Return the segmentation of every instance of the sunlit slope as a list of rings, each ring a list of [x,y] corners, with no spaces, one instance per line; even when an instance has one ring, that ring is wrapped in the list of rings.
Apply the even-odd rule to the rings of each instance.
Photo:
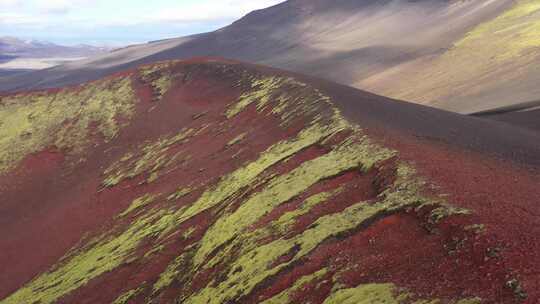
[[[525,29],[517,24],[526,18],[534,23],[534,17],[523,17],[529,13],[510,13],[510,17],[503,17],[514,5],[514,0],[486,0],[464,1],[430,0],[415,1],[403,0],[362,1],[352,0],[289,0],[269,8],[253,12],[230,25],[213,32],[131,46],[103,55],[41,71],[0,79],[0,90],[22,90],[32,88],[60,87],[85,81],[99,79],[114,72],[161,60],[184,59],[196,56],[217,56],[268,65],[319,77],[373,92],[384,96],[401,97],[413,102],[427,102],[438,101],[438,106],[464,112],[477,103],[519,102],[530,101],[530,96],[536,94],[530,83],[536,82],[535,73],[525,74],[518,69],[534,59],[516,60],[517,52],[510,52],[506,56],[514,56],[511,66],[500,60],[492,60],[493,54],[498,54],[511,45],[524,44],[514,34]],[[488,25],[496,18],[509,19],[493,27]],[[470,32],[477,33],[460,43]]]
[[[533,0],[518,0],[513,7],[492,20],[479,25],[457,42],[442,55],[426,61],[413,64],[403,72],[396,68],[383,74],[393,79],[400,76],[400,81],[392,82],[392,86],[381,84],[387,87],[378,91],[376,83],[373,89],[390,96],[408,100],[415,100],[459,112],[470,113],[535,100],[540,96],[540,88],[538,84],[540,80],[540,2]],[[373,79],[365,81],[368,86],[370,81],[377,81]]]
[[[129,78],[121,78],[109,81],[99,81],[91,85],[87,85],[78,90],[63,90],[56,92],[24,93],[2,98],[0,116],[0,173],[5,173],[29,154],[38,152],[53,146],[58,149],[74,152],[80,152],[86,146],[92,145],[92,135],[101,136],[106,141],[110,141],[116,136],[123,124],[121,118],[128,120],[133,115],[135,95],[132,90]]]
[[[213,32],[131,46],[105,54],[50,69],[0,78],[0,92],[64,86],[102,78],[115,72],[145,64],[165,60],[190,58],[194,56],[217,56],[272,66],[323,78],[386,96],[462,113],[471,113],[538,100],[540,75],[539,36],[540,31],[538,2],[533,0],[426,1],[392,0],[370,1],[342,0],[329,1],[289,0],[269,8],[253,12],[230,25]]]
[[[441,142],[420,141],[402,133],[349,122],[331,93],[307,78],[224,60],[202,60],[166,62],[141,68],[73,88],[5,96],[1,98],[0,115],[25,122],[7,132],[1,147],[3,164],[0,180],[0,220],[3,228],[0,234],[0,303],[328,303],[451,303],[455,304],[500,303],[534,303],[538,298],[536,275],[525,271],[538,264],[534,227],[517,238],[514,230],[537,226],[531,214],[515,216],[499,203],[501,198],[535,213],[535,206],[528,205],[537,193],[535,177],[506,162],[506,174],[492,176],[491,186],[477,185],[495,162],[491,157],[463,150],[440,149]],[[361,109],[369,104],[368,99],[393,106],[395,102],[361,92],[362,98],[349,100]],[[514,192],[502,192],[497,185],[515,180]],[[428,162],[441,162],[435,175]],[[346,88],[325,83],[338,93]],[[477,193],[469,196],[471,184]],[[487,199],[498,207],[484,205]],[[457,167],[444,157],[460,163]]]

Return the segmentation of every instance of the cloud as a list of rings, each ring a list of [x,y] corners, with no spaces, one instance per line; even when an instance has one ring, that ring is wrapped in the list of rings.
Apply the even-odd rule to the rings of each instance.
[[[74,9],[80,9],[87,5],[91,5],[93,1],[87,0],[34,0],[34,5],[42,12],[48,14],[65,14]]]
[[[0,8],[8,8],[17,6],[21,4],[22,2],[22,0],[0,0]]]
[[[0,24],[5,26],[18,27],[22,29],[26,27],[35,28],[46,28],[60,22],[57,15],[66,15],[71,9],[80,8],[91,3],[91,0],[0,0]],[[0,28],[0,36],[2,31]]]
[[[157,7],[136,15],[128,14],[120,14],[112,18],[105,18],[94,20],[93,26],[131,26],[147,24],[173,24],[177,26],[188,25],[195,23],[199,24],[201,23],[224,24],[239,18],[254,10],[272,6],[285,0],[260,0],[256,1],[250,0],[198,0],[185,3],[166,6],[155,5]]]
[[[34,17],[41,15],[64,13],[77,8],[81,8],[98,1],[84,0],[0,0],[0,9],[3,11],[8,10],[12,13],[31,15]]]
[[[71,1],[59,0],[51,0],[47,1],[37,1],[38,3],[37,7],[44,13],[49,14],[65,14],[69,12],[72,8],[73,7],[72,3],[69,2]]]

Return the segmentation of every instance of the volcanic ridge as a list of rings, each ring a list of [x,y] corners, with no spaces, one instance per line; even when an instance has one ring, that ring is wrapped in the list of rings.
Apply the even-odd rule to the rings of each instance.
[[[507,125],[400,102],[325,81],[265,67],[216,58],[202,58],[183,61],[165,61],[136,68],[73,87],[7,94],[0,96],[0,269],[0,304],[97,303],[372,303],[427,304],[538,303],[540,292],[539,194],[540,141],[536,133]]]

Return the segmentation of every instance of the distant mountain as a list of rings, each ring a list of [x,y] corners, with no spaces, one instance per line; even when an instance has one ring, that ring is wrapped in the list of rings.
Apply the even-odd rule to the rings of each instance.
[[[71,57],[87,57],[106,52],[106,48],[90,46],[88,45],[66,46],[58,45],[53,43],[33,40],[24,40],[12,37],[0,37],[0,61],[7,59],[18,58],[41,58],[64,57],[70,58]]]
[[[0,77],[5,77],[26,74],[22,72],[44,69],[63,64],[68,62],[98,55],[110,51],[106,48],[87,45],[63,46],[48,42],[33,40],[24,40],[12,37],[0,37]]]
[[[434,0],[290,0],[269,8],[253,12],[230,25],[214,32],[132,46],[83,61],[70,63],[48,70],[0,80],[0,90],[55,87],[92,80],[143,63],[150,63],[161,60],[189,58],[195,56],[217,56],[264,64],[324,78],[386,96],[416,102],[462,113],[472,113],[537,100],[540,93],[540,50],[537,46],[540,40],[539,3],[532,0],[488,0],[466,1]]]

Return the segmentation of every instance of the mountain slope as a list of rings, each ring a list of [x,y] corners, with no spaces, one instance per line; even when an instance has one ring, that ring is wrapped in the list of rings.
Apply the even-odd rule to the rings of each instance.
[[[486,111],[482,111],[471,114],[478,117],[479,117],[492,119],[523,127],[532,130],[540,130],[540,120],[538,120],[538,115],[540,112],[540,101],[534,101],[500,107]]]
[[[9,89],[56,87],[100,78],[113,72],[155,61],[203,56],[217,56],[264,64],[317,76],[387,96],[429,104],[459,112],[469,113],[537,99],[537,62],[536,33],[538,29],[535,0],[489,0],[467,1],[427,0],[416,1],[402,0],[358,1],[346,0],[328,1],[290,0],[273,7],[251,13],[229,26],[215,32],[139,45],[116,51],[111,54],[41,72],[0,81],[0,89]]]
[[[0,37],[0,77],[5,77],[8,75],[14,75],[29,71],[43,69],[58,65],[67,62],[93,56],[107,52],[106,48],[93,47],[88,45],[68,46],[63,46],[48,42],[32,41],[27,41],[11,37]]]
[[[388,71],[387,75],[391,75],[389,83],[398,83],[396,87],[387,86],[379,92],[404,99],[410,98],[454,111],[469,113],[488,110],[504,106],[509,106],[538,99],[540,92],[537,84],[540,80],[539,72],[540,64],[540,2],[532,0],[517,0],[513,6],[492,20],[479,25],[453,44],[452,48],[440,56],[423,63],[414,63],[413,74],[406,75],[407,71]],[[399,82],[390,80],[393,76],[399,78]]]
[[[73,88],[4,95],[0,100],[0,192],[0,251],[0,303],[325,303],[363,302],[370,303],[536,303],[540,297],[536,268],[540,263],[538,234],[540,142],[538,134],[492,122],[392,100],[328,82],[263,67],[216,59],[200,59],[148,65]]]
[[[63,46],[47,42],[31,41],[27,41],[11,37],[0,37],[0,55],[5,56],[28,58],[66,57],[86,57],[98,54],[99,53],[103,53],[105,49],[88,45],[70,46]]]

